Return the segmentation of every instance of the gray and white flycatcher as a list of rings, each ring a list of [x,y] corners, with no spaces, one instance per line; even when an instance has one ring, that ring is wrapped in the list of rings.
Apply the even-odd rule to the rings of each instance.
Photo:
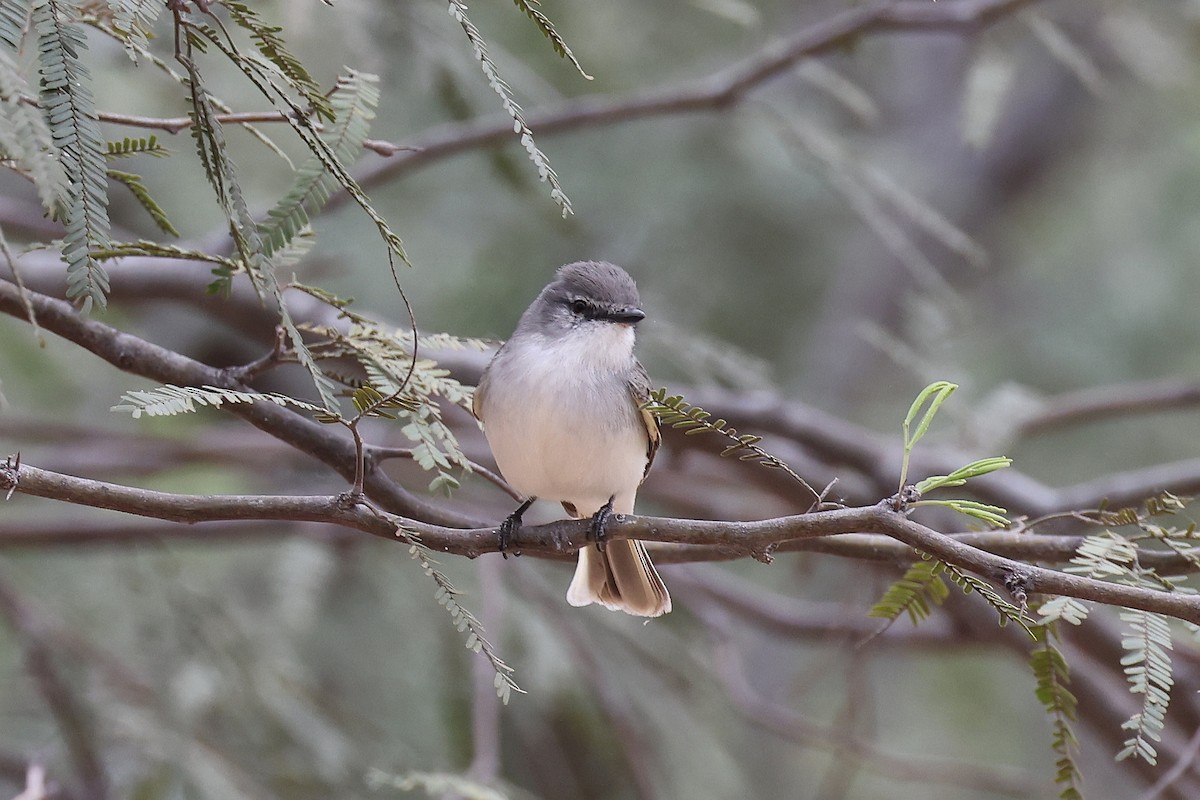
[[[636,493],[652,463],[660,438],[657,422],[641,405],[649,398],[650,385],[646,371],[634,355],[635,325],[645,317],[635,283],[622,268],[606,262],[585,261],[564,265],[523,314],[511,338],[497,352],[484,372],[474,398],[475,415],[479,418],[500,471],[515,490],[528,498],[501,526],[501,547],[520,526],[522,515],[536,498],[558,501],[572,518],[592,517],[592,542],[579,551],[578,566],[566,595],[574,607],[597,603],[638,616],[655,617],[671,611],[671,598],[640,541],[627,540],[604,541],[604,525],[610,513],[633,514]]]

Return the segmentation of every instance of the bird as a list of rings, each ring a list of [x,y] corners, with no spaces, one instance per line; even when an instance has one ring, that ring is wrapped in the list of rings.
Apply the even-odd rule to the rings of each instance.
[[[661,439],[656,419],[644,406],[650,398],[650,380],[634,353],[635,327],[645,316],[635,282],[623,268],[604,261],[578,261],[562,266],[521,316],[512,336],[499,348],[484,371],[474,395],[473,406],[502,476],[526,500],[499,526],[501,551],[520,528],[522,515],[536,499],[558,501],[571,519],[592,518],[588,542],[579,552],[575,573],[566,595],[571,606],[599,605],[638,616],[657,617],[671,611],[671,597],[640,540],[606,540],[605,526],[612,514],[632,514],[638,489],[648,473]]]

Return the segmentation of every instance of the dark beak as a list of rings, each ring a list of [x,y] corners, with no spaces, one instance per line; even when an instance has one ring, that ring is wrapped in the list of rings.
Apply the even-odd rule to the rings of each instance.
[[[621,323],[634,324],[644,319],[645,315],[643,311],[635,307],[619,308],[611,310],[606,316],[612,321]]]

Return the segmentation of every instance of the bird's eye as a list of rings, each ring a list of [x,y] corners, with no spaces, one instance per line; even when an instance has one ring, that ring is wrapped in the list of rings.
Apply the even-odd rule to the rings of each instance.
[[[569,306],[572,312],[576,314],[583,315],[588,310],[588,306],[587,302],[581,299],[576,299],[571,302]]]

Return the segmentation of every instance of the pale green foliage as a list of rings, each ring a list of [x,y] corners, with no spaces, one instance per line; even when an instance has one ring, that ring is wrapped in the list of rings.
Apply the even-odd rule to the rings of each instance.
[[[353,163],[366,140],[379,98],[376,76],[351,70],[347,75],[340,77],[329,102],[334,118],[321,133],[321,137],[343,168]],[[267,215],[267,219],[259,227],[268,254],[283,246],[300,230],[309,223],[310,215],[316,212],[340,185],[318,156],[312,154],[298,169],[294,185]]]
[[[1087,536],[1077,549],[1076,554],[1071,560],[1072,567],[1067,567],[1066,571],[1082,573],[1094,578],[1101,579],[1117,577],[1134,577],[1137,558],[1137,547],[1135,543],[1128,540],[1113,531],[1106,531],[1102,533]]]
[[[915,487],[919,494],[924,494],[936,488],[959,486],[964,484],[971,479],[1012,465],[1012,459],[1007,457],[991,457],[978,460],[955,470],[948,475],[930,476],[918,482]]]
[[[322,408],[284,395],[273,393],[245,392],[208,386],[204,387],[182,387],[169,384],[150,390],[131,390],[122,396],[123,403],[113,406],[112,411],[129,413],[136,419],[142,416],[168,416],[195,412],[199,406],[219,407],[224,404],[266,402],[322,414]]]
[[[281,289],[275,277],[273,268],[265,272],[268,286],[276,300],[281,319],[281,325],[284,329],[295,356],[311,377],[326,411],[334,415],[338,415],[338,405],[334,393],[335,389],[333,380],[322,371],[312,353],[304,342],[300,332],[292,319]]]
[[[941,576],[945,564],[936,560],[923,560],[912,564],[901,579],[891,585],[880,599],[868,612],[868,616],[894,621],[903,613],[907,613],[914,624],[918,624],[931,614],[931,605],[941,605],[950,592]]]
[[[19,46],[25,27],[29,20],[28,5],[17,0],[0,0],[0,41],[9,47],[15,49]]]
[[[913,623],[917,624],[931,614],[931,604],[939,605],[947,598],[948,590],[942,577],[944,575],[965,594],[977,593],[998,613],[1001,627],[1013,621],[1035,639],[1034,624],[1024,609],[1004,599],[991,585],[951,564],[938,560],[928,554],[918,552],[923,561],[914,563],[901,579],[892,584],[877,603],[868,611],[868,616],[894,620],[904,613],[908,613]]]
[[[29,93],[26,80],[8,53],[0,50],[0,150],[5,161],[11,162],[13,168],[29,178],[37,191],[44,208],[51,214],[60,214],[66,205],[69,182],[61,162],[55,154],[52,137],[47,120],[38,109],[21,102],[21,98]]]
[[[1037,629],[1038,643],[1031,652],[1029,662],[1036,681],[1036,695],[1051,719],[1052,731],[1052,748],[1057,757],[1055,783],[1061,787],[1059,797],[1063,800],[1082,800],[1082,775],[1074,759],[1079,751],[1079,744],[1071,725],[1076,720],[1077,700],[1070,690],[1070,669],[1065,659],[1053,643],[1056,633],[1053,625],[1039,624]]]
[[[1144,695],[1142,709],[1123,724],[1122,728],[1131,731],[1132,735],[1125,742],[1125,747],[1117,755],[1118,761],[1136,755],[1151,764],[1157,763],[1157,752],[1151,741],[1159,742],[1173,684],[1172,663],[1168,652],[1173,646],[1169,624],[1163,615],[1137,610],[1126,610],[1119,615],[1131,632],[1122,639],[1122,646],[1127,652],[1121,661],[1132,693]]]
[[[158,16],[167,5],[161,0],[109,0],[108,5],[112,14],[111,27],[122,39],[127,54],[134,63],[138,63],[139,55],[145,52],[149,46],[148,37]]]
[[[1180,585],[1179,579],[1162,575],[1140,564],[1139,552],[1143,546],[1158,544],[1196,564],[1195,542],[1197,537],[1194,525],[1179,529],[1158,525],[1152,518],[1174,514],[1185,506],[1184,501],[1168,493],[1148,499],[1142,509],[1129,507],[1116,510],[1095,512],[1096,521],[1101,524],[1133,528],[1135,532],[1127,537],[1113,529],[1085,537],[1065,571],[1144,588],[1191,593],[1193,589]],[[1142,695],[1142,708],[1122,725],[1132,733],[1116,758],[1137,757],[1154,764],[1157,759],[1157,751],[1152,743],[1159,740],[1173,685],[1172,664],[1168,651],[1173,647],[1170,625],[1165,617],[1149,612],[1127,609],[1120,614],[1129,631],[1121,641],[1126,653],[1121,662],[1132,693]]]
[[[234,166],[226,151],[224,136],[211,99],[202,84],[202,77],[190,55],[181,59],[187,71],[194,123],[192,130],[202,163],[230,225],[230,230],[247,275],[260,294],[265,290],[274,300],[280,314],[281,323],[296,358],[309,374],[326,411],[333,416],[338,414],[333,382],[321,371],[292,319],[275,273],[275,263],[267,256],[257,223],[250,213],[240,187]],[[189,28],[186,33],[189,49],[203,50],[205,40],[222,46],[212,29]],[[238,64],[245,63],[232,50],[223,51]],[[232,276],[222,274],[218,284]],[[301,109],[294,109],[294,113],[303,116]]]
[[[90,250],[104,247],[109,239],[107,180],[104,158],[104,141],[99,128],[90,87],[91,76],[79,57],[86,49],[86,39],[77,22],[78,10],[73,0],[34,0],[32,7],[34,28],[37,38],[41,107],[49,126],[54,146],[66,175],[70,176],[65,200],[63,257],[67,264],[67,296],[81,303],[85,312],[94,304],[104,307],[109,286],[107,274]]]
[[[945,381],[937,381],[924,388],[914,400],[902,424],[903,442],[903,457],[900,475],[899,486],[902,491],[907,482],[909,461],[915,444],[923,437],[940,407],[959,386]]]
[[[179,232],[170,221],[165,211],[152,196],[139,175],[124,171],[108,168],[107,173],[109,178],[120,183],[127,188],[164,234],[175,237],[179,237]],[[109,141],[106,145],[105,155],[109,160],[132,157],[138,155],[148,155],[161,158],[169,155],[170,151],[162,145],[154,135],[142,138],[125,137],[122,141]],[[98,260],[105,260],[100,251],[93,251],[93,256]],[[103,252],[111,252],[113,247],[109,247]]]
[[[968,516],[978,519],[995,528],[1005,528],[1012,522],[1005,516],[1006,512],[1004,508],[976,501],[961,499],[924,499],[910,504],[912,506],[943,506]]]
[[[261,296],[263,292],[263,273],[267,268],[256,223],[250,214],[238,180],[235,167],[227,153],[223,127],[217,116],[218,112],[203,83],[203,78],[190,54],[192,48],[202,50],[204,42],[189,29],[185,32],[190,55],[180,58],[187,73],[186,81],[191,107],[189,114],[193,121],[191,132],[205,173],[228,222],[233,242],[252,285]]]
[[[461,484],[453,472],[470,472],[470,462],[460,448],[455,435],[443,421],[439,398],[471,412],[473,389],[450,377],[449,372],[428,359],[414,358],[412,333],[394,331],[350,310],[347,302],[307,287],[297,287],[334,305],[352,323],[346,333],[334,327],[313,327],[313,331],[326,339],[317,349],[323,357],[348,356],[356,360],[365,372],[371,386],[384,395],[399,393],[410,403],[395,414],[405,422],[400,432],[414,443],[412,454],[414,459],[422,468],[435,474],[429,489],[447,494]],[[465,347],[469,341],[442,334],[435,340],[443,346],[454,341]]]
[[[903,452],[899,483],[901,494],[905,491],[912,451],[919,440],[927,433],[935,415],[941,406],[958,387],[946,381],[936,381],[922,390],[912,404],[902,424],[903,438]],[[989,457],[972,462],[948,474],[928,477],[917,483],[913,488],[919,497],[934,489],[964,485],[970,479],[1010,466],[1013,460],[1006,457]],[[1010,524],[1004,508],[968,499],[918,499],[908,504],[912,506],[933,505],[943,506],[980,520],[994,527],[1006,527]]]
[[[264,23],[247,4],[233,0],[223,0],[222,4],[229,12],[232,19],[241,27],[248,31],[251,39],[264,59],[276,68],[277,73],[285,78],[288,84],[297,91],[317,116],[327,121],[334,121],[334,112],[324,92],[299,59],[290,52],[279,34],[283,28]]]
[[[582,67],[565,41],[557,31],[549,19],[539,8],[540,4],[538,0],[514,0],[515,5],[519,8],[528,16],[551,43],[556,53],[561,57],[568,60],[585,79],[590,80],[594,79]]]
[[[781,470],[818,498],[818,493],[783,461],[760,447],[759,443],[763,437],[751,434],[741,434],[724,419],[710,420],[711,414],[698,407],[688,403],[679,395],[668,396],[664,387],[651,391],[651,399],[643,404],[643,408],[653,414],[660,424],[685,431],[685,436],[712,432],[733,442],[721,451],[721,457],[736,455],[739,460],[755,462],[767,467]]]
[[[1038,620],[1038,624],[1044,626],[1060,620],[1072,625],[1081,625],[1091,610],[1086,604],[1072,597],[1061,596],[1052,598],[1039,607],[1038,612],[1041,616]]]
[[[126,137],[120,141],[110,141],[106,143],[106,156],[111,159],[143,154],[159,157],[167,157],[171,152],[160,143],[157,136],[151,135],[143,138],[135,138]]]
[[[508,85],[500,76],[488,53],[486,45],[479,31],[467,15],[467,7],[458,0],[449,0],[449,14],[460,24],[472,46],[476,58],[490,86],[499,97],[504,110],[513,121],[514,133],[518,134],[530,160],[538,171],[539,179],[551,186],[551,197],[559,206],[564,217],[573,213],[570,201],[562,189],[557,174],[550,165],[545,155],[535,143],[532,132],[524,120],[521,108],[513,99]]]
[[[231,275],[241,269],[241,263],[236,260],[204,251],[180,247],[147,240],[137,240],[132,242],[115,242],[105,249],[97,251],[93,254],[98,260],[102,260],[132,256],[141,256],[205,262],[217,265],[218,269]]]
[[[438,586],[435,598],[448,612],[456,629],[461,633],[467,633],[465,644],[467,648],[487,659],[495,672],[494,684],[498,697],[507,705],[513,691],[524,693],[513,678],[513,669],[499,657],[485,637],[482,626],[472,613],[462,606],[459,600],[460,594],[445,575],[439,570],[430,550],[422,543],[416,533],[400,527],[396,533],[410,545],[410,554],[421,566],[423,570]]]
[[[467,337],[463,337],[447,333],[435,333],[431,334],[423,334],[418,337],[418,346],[422,351],[429,350],[449,350],[456,351],[467,350],[486,351],[496,346],[497,343],[489,340]]]
[[[107,172],[108,177],[124,185],[153,220],[161,231],[169,236],[178,237],[179,233],[167,216],[165,211],[153,198],[139,175],[109,168]],[[102,260],[99,255],[99,251],[94,250],[92,254],[97,261]]]
[[[193,31],[221,51],[268,100],[285,108],[284,120],[296,133],[306,146],[373,222],[390,252],[411,266],[402,241],[386,221],[375,209],[370,200],[321,136],[310,117],[309,111],[290,96],[289,90],[308,91],[306,86],[271,58],[240,52],[232,42],[226,40],[210,27],[202,26],[189,29],[189,37]]]
[[[1014,604],[1004,599],[989,583],[965,572],[951,564],[945,564],[944,569],[947,575],[965,594],[977,593],[999,614],[999,623],[1002,628],[1011,621],[1023,629],[1032,639],[1036,639],[1035,628],[1036,623],[1028,614],[1025,608]]]

